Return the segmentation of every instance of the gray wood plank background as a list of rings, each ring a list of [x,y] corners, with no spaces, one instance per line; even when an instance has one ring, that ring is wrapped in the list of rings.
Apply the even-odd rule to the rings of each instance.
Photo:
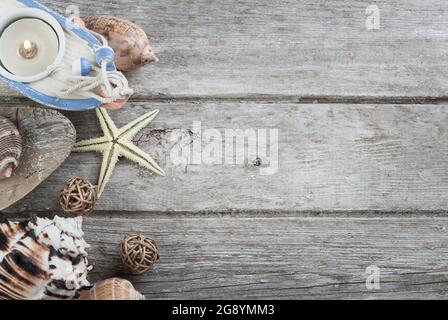
[[[136,144],[155,157],[167,173],[167,177],[158,177],[125,159],[120,161],[102,198],[98,204],[97,210],[154,211],[222,211],[261,210],[273,212],[284,211],[330,211],[334,210],[357,211],[361,210],[380,211],[444,211],[448,204],[448,169],[446,165],[448,117],[444,106],[412,105],[314,105],[243,103],[196,103],[177,102],[169,104],[141,103],[130,103],[124,112],[110,113],[120,126],[151,110],[160,107],[160,115],[136,137]],[[246,163],[237,165],[225,162],[225,143],[233,144],[225,136],[225,129],[261,129],[278,129],[278,171],[266,176],[259,170],[270,166],[270,155],[259,155],[262,165],[256,167],[253,162],[257,156],[246,155]],[[73,175],[82,175],[96,183],[102,159],[100,154],[72,154],[67,162],[35,192],[12,210],[58,210],[58,193],[66,180]],[[80,114],[68,114],[78,130],[78,139],[102,136],[94,111]],[[207,140],[206,129],[217,128],[223,134],[218,146],[223,154],[218,165],[206,162],[207,148],[216,142]],[[202,139],[200,135],[192,133],[194,121],[200,121],[203,129],[202,140],[203,162],[195,164],[185,150],[182,157],[176,156],[184,149],[192,150],[192,143]]]
[[[385,298],[446,299],[448,177],[447,160],[448,115],[446,111],[448,12],[443,2],[434,0],[348,1],[158,1],[95,1],[77,0],[82,15],[105,14],[117,15],[142,25],[150,36],[161,61],[128,75],[136,94],[124,110],[110,113],[120,126],[155,108],[162,110],[156,120],[136,137],[136,143],[155,158],[168,173],[166,178],[154,176],[125,160],[120,162],[94,214],[85,219],[86,238],[93,245],[91,255],[98,262],[92,280],[118,275],[128,278],[150,299],[183,298],[285,298],[289,299],[310,298]],[[194,164],[187,157],[174,164],[172,153],[184,151],[200,139],[193,131],[194,121],[200,121],[203,129],[278,129],[278,173],[262,176],[259,170],[268,167],[269,156],[247,157],[247,163],[235,165]],[[29,213],[58,214],[57,196],[65,180],[73,175],[83,175],[96,182],[101,159],[99,154],[74,154],[44,183],[22,201],[4,212],[12,219],[26,217]],[[130,231],[141,232],[154,237],[160,245],[162,257],[153,271],[141,276],[130,276],[119,263],[117,246],[123,235]],[[75,125],[80,139],[101,135],[94,112],[66,114]],[[366,7],[374,3],[380,10],[381,26],[379,30],[366,30]],[[381,289],[368,290],[365,285],[367,267],[377,265],[381,272]],[[0,101],[14,106],[31,104],[6,87],[0,85]],[[61,1],[42,0],[63,13],[68,5]],[[212,143],[204,140],[203,148]]]
[[[175,298],[198,299],[320,299],[324,298],[367,299],[413,299],[420,298],[429,299],[446,298],[447,282],[447,218],[393,218],[371,217],[367,218],[323,217],[315,218],[275,217],[217,217],[213,215],[185,216],[181,215],[169,216],[155,214],[150,217],[142,215],[135,219],[125,214],[115,213],[111,215],[99,215],[85,219],[84,227],[86,238],[92,246],[91,257],[97,265],[90,280],[94,281],[106,277],[119,276],[130,280],[150,299],[171,299]],[[132,232],[142,232],[155,238],[160,245],[161,257],[151,272],[133,277],[120,263],[117,245],[125,233]],[[369,267],[378,267],[380,275],[380,288],[368,290],[366,280],[371,271],[366,273]]]
[[[167,0],[163,1],[116,0],[108,1],[77,0],[69,3],[78,6],[82,15],[101,14],[115,15],[134,21],[143,27],[153,40],[155,51],[159,54],[161,61],[130,76],[131,83],[139,95],[232,96],[263,95],[323,96],[416,97],[446,97],[447,80],[445,76],[448,71],[446,60],[448,49],[448,13],[444,2],[437,0],[385,0],[370,2],[357,0],[303,1],[286,0],[276,1],[212,1],[208,0],[188,1]],[[380,30],[367,30],[366,25],[366,8],[374,3],[380,10],[381,26]],[[43,0],[42,3],[64,13],[69,4],[63,1]],[[10,91],[3,91],[9,96],[18,95]]]
[[[276,218],[198,217],[160,217],[142,219],[137,222],[125,217],[95,218],[86,219],[85,231],[88,239],[94,246],[92,256],[97,262],[96,278],[119,275],[131,279],[148,298],[189,298],[193,299],[258,298],[294,299],[301,298],[349,298],[353,299],[382,298],[444,298],[448,289],[447,266],[448,261],[447,236],[448,219],[414,218],[390,218],[386,220],[382,218],[308,218],[280,217]],[[154,270],[146,275],[130,277],[120,264],[117,245],[125,232],[143,232],[154,237],[161,245],[161,258]],[[365,269],[370,266],[377,266],[380,270],[381,281],[379,290],[368,290],[365,285],[367,276]]]

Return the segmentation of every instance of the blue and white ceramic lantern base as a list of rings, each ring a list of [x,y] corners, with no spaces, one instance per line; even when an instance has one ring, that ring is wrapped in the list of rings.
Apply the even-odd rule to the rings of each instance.
[[[0,60],[0,80],[4,82],[24,95],[46,106],[58,109],[78,111],[92,109],[98,107],[104,102],[98,94],[90,89],[89,83],[94,81],[95,77],[99,77],[101,61],[105,59],[108,63],[107,72],[117,72],[114,63],[115,55],[112,49],[104,46],[97,37],[84,28],[73,24],[67,19],[33,0],[1,0],[0,11]],[[46,50],[50,53],[55,47],[57,52],[51,52],[51,61],[43,59],[37,52],[36,58],[32,55],[24,57],[22,49],[17,48],[13,50],[5,48],[13,45],[7,36],[7,30],[13,24],[26,18],[28,24],[38,20],[41,26],[43,21],[53,31],[55,35],[48,34],[44,25],[40,28],[24,28],[23,39],[32,38],[35,44],[25,39],[25,49],[30,50],[31,44],[35,50]],[[40,71],[34,74],[24,74],[21,68],[13,68],[19,58],[32,67],[25,69]],[[11,57],[14,53],[22,54],[22,57]],[[17,69],[21,72],[13,72]]]
[[[72,67],[72,73],[76,75],[84,76],[88,76],[92,70],[92,66],[91,64],[86,58],[82,57],[73,62]]]

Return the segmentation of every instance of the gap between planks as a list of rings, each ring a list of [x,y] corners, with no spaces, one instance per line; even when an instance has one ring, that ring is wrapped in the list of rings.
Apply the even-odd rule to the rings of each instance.
[[[356,104],[399,105],[407,105],[411,104],[416,105],[422,104],[429,105],[441,105],[448,104],[448,96],[434,97],[436,96],[417,96],[413,97],[387,96],[382,97],[368,96],[312,96],[290,95],[271,95],[267,94],[251,95],[229,95],[215,96],[169,95],[158,94],[142,95],[136,94],[129,99],[128,103],[142,103],[146,102],[169,103],[179,103],[183,102],[192,103],[227,103],[231,102],[260,103],[266,104],[275,103],[304,104]],[[25,97],[5,96],[0,96],[0,104],[16,105],[25,104],[33,104],[37,106],[45,108],[45,106],[41,106]]]
[[[424,220],[432,218],[448,218],[448,213],[446,210],[440,211],[423,210],[415,211],[376,211],[372,210],[366,211],[354,211],[346,210],[324,211],[319,212],[313,211],[283,211],[279,210],[275,211],[267,210],[233,211],[190,211],[174,212],[166,211],[162,212],[158,211],[118,211],[98,210],[90,214],[96,218],[125,219],[133,220],[146,219],[162,219],[173,220],[185,218],[196,219],[223,219],[227,218],[250,219],[254,218],[259,219],[325,219],[329,218],[366,220],[379,218],[391,220],[392,219],[403,219]],[[32,215],[36,215],[40,217],[47,217],[51,218],[55,215],[66,217],[72,217],[72,214],[66,214],[61,211],[54,210],[40,211],[27,210],[27,211],[6,210],[0,213],[0,221],[2,218],[13,219],[27,219]]]

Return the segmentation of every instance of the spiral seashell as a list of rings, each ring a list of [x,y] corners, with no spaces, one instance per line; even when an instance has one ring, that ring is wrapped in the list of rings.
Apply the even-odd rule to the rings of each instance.
[[[88,264],[86,249],[90,246],[83,240],[83,233],[81,229],[82,221],[81,217],[70,219],[56,217],[54,219],[38,218],[19,223],[9,222],[0,223],[0,300],[27,300],[50,299],[69,299],[79,296],[81,290],[90,289],[90,284],[87,280],[87,275],[94,268]]]
[[[123,71],[131,71],[151,62],[157,62],[158,60],[152,49],[148,38],[144,30],[132,22],[110,16],[90,16],[81,18],[87,28],[102,35],[109,41],[109,46],[114,49],[116,56],[115,63],[118,70]],[[79,20],[78,24],[83,25]]]
[[[13,174],[13,170],[19,165],[19,159],[21,155],[22,151],[22,140],[19,132],[17,128],[11,121],[4,117],[0,117],[0,179],[10,178]]]
[[[138,292],[128,280],[117,278],[112,278],[96,283],[93,288],[88,291],[82,292],[79,299],[82,300],[145,300],[145,296]]]

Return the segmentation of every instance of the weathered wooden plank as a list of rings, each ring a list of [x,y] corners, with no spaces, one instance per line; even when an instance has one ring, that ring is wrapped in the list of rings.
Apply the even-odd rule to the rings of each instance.
[[[50,175],[69,155],[76,139],[76,133],[74,127],[68,119],[55,110],[43,109],[35,107],[0,107],[0,116],[6,117],[16,124],[22,137],[23,143],[23,150],[19,166],[15,171],[13,177],[0,181],[0,210],[4,209],[22,198],[30,192]]]
[[[92,277],[93,281],[112,276],[128,277],[150,299],[180,298],[185,299],[237,299],[241,298],[294,299],[325,299],[329,298],[358,299],[390,298],[397,299],[447,299],[447,267],[448,262],[447,237],[448,218],[367,218],[280,218],[195,217],[141,216],[135,219],[116,216],[108,217],[94,215],[85,219],[84,228],[87,240],[92,244],[91,256],[96,262],[96,269]],[[124,234],[130,232],[141,232],[155,238],[160,246],[161,258],[153,271],[141,276],[130,276],[121,264],[117,247]],[[366,268],[378,266],[380,274],[380,289],[366,289]]]
[[[371,96],[375,97],[394,96],[446,96],[447,80],[446,56],[448,51],[447,32],[448,12],[444,3],[437,0],[380,0],[373,3],[359,0],[341,1],[288,0],[276,1],[219,1],[199,0],[194,2],[173,0],[159,1],[100,1],[78,0],[74,4],[78,5],[82,15],[101,14],[117,15],[142,25],[150,36],[161,61],[129,75],[131,84],[136,90],[138,95],[188,95],[239,96],[263,94],[309,96]],[[374,3],[380,12],[380,30],[370,30],[366,29],[366,8]],[[63,1],[43,0],[42,2],[62,12],[66,11],[67,4]],[[0,95],[7,96],[16,95],[2,86]]]
[[[98,210],[153,211],[207,211],[222,212],[245,211],[354,211],[358,210],[377,211],[445,211],[448,205],[448,169],[446,165],[448,121],[446,106],[406,105],[311,105],[280,103],[269,104],[255,103],[213,103],[175,102],[171,103],[132,103],[124,110],[110,113],[120,127],[150,110],[161,108],[159,116],[135,138],[136,144],[153,156],[167,173],[167,177],[155,176],[126,160],[120,161],[97,207]],[[15,212],[33,210],[58,210],[57,198],[65,180],[74,175],[84,176],[95,182],[99,174],[101,154],[72,154],[62,167],[47,181],[11,210]],[[261,130],[271,131],[267,141],[267,153],[252,154],[256,147],[245,144],[245,163],[237,164],[230,161],[229,149],[234,151],[236,140],[226,137],[226,129],[254,130],[259,139],[267,134]],[[78,139],[100,136],[101,132],[94,112],[68,114],[78,131]],[[214,140],[222,155],[214,165],[208,160]],[[187,154],[194,147],[202,147],[202,162]],[[201,132],[194,132],[194,121],[201,121]],[[278,130],[278,150],[274,139],[275,130]],[[274,161],[278,152],[278,170],[276,173]],[[270,175],[260,169],[274,168]],[[216,139],[211,139],[210,134],[217,134]]]

